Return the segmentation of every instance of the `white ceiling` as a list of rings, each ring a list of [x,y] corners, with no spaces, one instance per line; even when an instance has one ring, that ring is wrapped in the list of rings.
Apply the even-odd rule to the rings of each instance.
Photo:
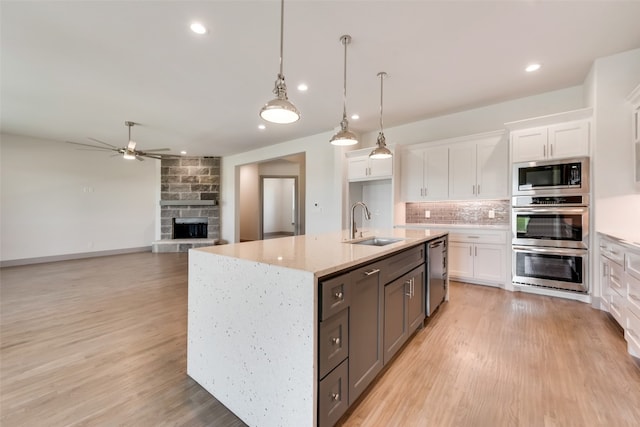
[[[4,1],[0,3],[1,31],[1,132],[65,141],[90,142],[89,136],[123,147],[127,141],[126,119],[140,124],[131,131],[141,150],[167,146],[175,153],[185,149],[189,155],[227,155],[336,129],[342,115],[343,49],[338,38],[345,33],[354,38],[348,49],[348,114],[358,113],[362,119],[350,122],[353,130],[363,133],[377,130],[379,117],[379,70],[390,74],[384,85],[384,128],[435,116],[561,88],[582,84],[594,59],[640,47],[640,1],[329,1],[293,0],[285,1],[284,70],[290,99],[304,115],[300,121],[290,125],[269,125],[260,132],[258,111],[270,98],[278,69],[280,14],[280,1]],[[203,22],[210,30],[206,36],[193,35],[188,27],[194,19]],[[533,60],[544,65],[538,73],[528,75],[522,69]],[[303,94],[295,88],[302,81],[310,88]]]

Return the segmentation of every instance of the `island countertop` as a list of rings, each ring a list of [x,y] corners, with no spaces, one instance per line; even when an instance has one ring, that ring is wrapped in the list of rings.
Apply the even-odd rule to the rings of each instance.
[[[398,238],[403,240],[383,246],[376,246],[352,244],[347,230],[317,235],[304,235],[192,249],[192,251],[198,251],[265,264],[310,272],[319,277],[339,271],[398,251],[446,235],[447,230],[411,229],[387,229],[383,230],[369,230],[361,237],[357,237],[353,242],[374,237]]]

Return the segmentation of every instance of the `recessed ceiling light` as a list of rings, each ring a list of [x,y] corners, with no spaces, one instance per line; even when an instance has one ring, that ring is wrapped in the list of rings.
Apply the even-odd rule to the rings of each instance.
[[[258,127],[258,129],[262,130],[266,129],[266,126],[263,124],[259,124]]]
[[[299,91],[303,92],[308,90],[308,86],[306,84],[302,83],[298,85],[297,88]]]
[[[533,72],[539,70],[541,67],[542,66],[538,63],[533,63],[529,65],[525,68],[526,73],[527,72]]]
[[[357,114],[354,114],[350,117],[354,120],[357,120],[361,117]]]
[[[187,153],[188,152],[183,150],[179,153],[182,155],[186,155]]]
[[[208,33],[206,27],[202,24],[198,22],[195,22],[190,25],[190,29],[195,33],[201,35]]]

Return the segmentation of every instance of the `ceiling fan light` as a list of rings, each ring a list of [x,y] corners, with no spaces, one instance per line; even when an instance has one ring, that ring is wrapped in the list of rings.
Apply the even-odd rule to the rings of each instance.
[[[123,158],[127,160],[132,160],[136,159],[136,157],[134,153],[129,152],[125,152],[124,154],[123,152]]]

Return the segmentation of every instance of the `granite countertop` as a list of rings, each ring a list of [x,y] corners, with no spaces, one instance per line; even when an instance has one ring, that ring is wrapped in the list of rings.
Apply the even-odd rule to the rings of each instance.
[[[347,230],[319,235],[305,235],[199,248],[191,250],[278,266],[293,269],[311,272],[317,277],[333,273],[416,245],[446,235],[446,231],[438,230],[393,229],[391,230],[370,230],[364,233],[364,237],[355,239],[360,240],[373,237],[390,237],[403,239],[401,241],[383,246],[376,246],[360,245],[348,243],[349,238]]]

